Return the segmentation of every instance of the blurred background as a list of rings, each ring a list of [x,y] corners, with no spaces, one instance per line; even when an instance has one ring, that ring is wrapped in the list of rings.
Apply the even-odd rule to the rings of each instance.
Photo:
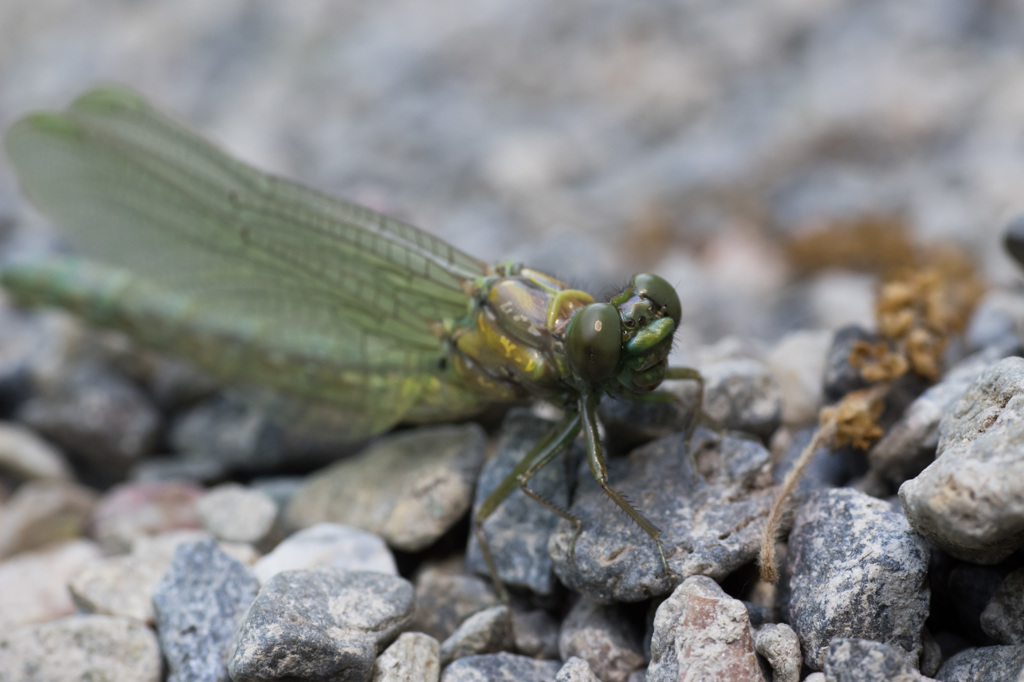
[[[729,333],[771,341],[787,330],[871,321],[874,256],[885,260],[889,236],[904,229],[912,242],[957,241],[977,257],[990,281],[1010,285],[1019,275],[1000,249],[999,232],[1024,204],[1024,4],[1015,1],[735,0],[727,3],[500,0],[377,1],[167,0],[5,0],[0,5],[0,126],[30,110],[60,107],[97,82],[127,83],[237,155],[265,169],[409,220],[485,260],[518,259],[601,293],[639,270],[658,272],[678,286],[691,339],[707,342]],[[0,221],[4,253],[46,247],[46,226],[21,200],[9,167],[0,163]],[[819,251],[837,241],[819,236],[836,226],[852,227],[854,256],[833,262]]]

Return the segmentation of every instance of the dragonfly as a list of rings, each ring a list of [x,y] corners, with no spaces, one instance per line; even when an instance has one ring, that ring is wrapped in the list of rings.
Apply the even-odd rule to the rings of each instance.
[[[473,526],[491,578],[502,599],[508,600],[484,531],[484,522],[517,488],[573,525],[571,557],[582,520],[531,489],[530,479],[583,433],[590,470],[606,495],[653,540],[663,569],[670,574],[661,532],[610,484],[598,427],[597,408],[602,395],[649,400],[673,399],[657,389],[666,378],[697,381],[698,403],[688,434],[699,416],[704,381],[695,369],[668,366],[669,353],[683,314],[675,289],[659,275],[640,273],[607,302],[513,261],[490,265],[413,226],[256,169],[233,158],[127,88],[107,85],[82,94],[62,112],[36,112],[12,124],[4,144],[25,195],[42,213],[63,228],[82,256],[50,256],[7,265],[0,273],[0,282],[18,304],[62,307],[93,325],[123,332],[142,345],[183,358],[228,385],[258,388],[280,399],[274,414],[304,415],[313,423],[329,423],[337,436],[354,441],[383,433],[400,422],[425,423],[467,418],[493,403],[539,399],[555,404],[563,415],[476,510]]]

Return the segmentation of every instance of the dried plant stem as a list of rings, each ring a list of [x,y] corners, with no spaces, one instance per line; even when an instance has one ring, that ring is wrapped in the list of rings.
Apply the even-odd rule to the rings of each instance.
[[[761,543],[759,558],[761,578],[767,582],[774,584],[778,581],[778,571],[775,548],[778,532],[787,503],[816,451],[830,443],[836,433],[837,423],[833,417],[821,423],[785,478],[769,515]]]

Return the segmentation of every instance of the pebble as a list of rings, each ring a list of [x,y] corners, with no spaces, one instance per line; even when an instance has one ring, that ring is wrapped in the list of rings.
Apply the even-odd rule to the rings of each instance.
[[[721,429],[743,431],[767,440],[780,424],[782,417],[783,397],[781,389],[769,367],[759,360],[747,357],[735,357],[700,365],[699,369],[705,381],[703,412],[710,421]]]
[[[489,581],[476,576],[460,572],[453,562],[442,564],[428,564],[420,569],[415,579],[416,611],[413,628],[431,635],[441,641],[447,639],[466,618],[486,607],[495,604],[498,600],[495,590]]]
[[[508,607],[500,605],[488,608],[474,614],[461,623],[454,633],[441,643],[440,648],[441,663],[444,666],[462,657],[512,650],[514,644],[511,615]]]
[[[402,578],[376,573],[356,572],[332,567],[280,572],[263,586],[248,612],[235,638],[235,647],[228,664],[232,682],[253,682],[266,679],[330,679],[338,682],[363,681],[369,678],[376,657],[410,625],[415,607],[413,586]]]
[[[1001,346],[1015,342],[1019,345],[1024,339],[1024,299],[1019,293],[1000,289],[991,289],[983,297],[977,305],[964,333],[965,342],[969,348],[982,349],[994,346]]]
[[[916,659],[922,651],[921,633],[929,609],[928,564],[930,551],[926,542],[911,531],[906,519],[885,502],[847,488],[817,491],[799,508],[789,540],[787,567],[790,577],[788,611],[788,621],[800,637],[805,663],[813,670],[822,670],[831,640],[839,638],[863,638],[896,646]]]
[[[209,490],[197,501],[196,512],[204,528],[217,539],[228,541],[261,545],[268,541],[275,530],[275,524],[278,514],[278,508],[275,502],[266,494],[236,483],[226,483]]]
[[[53,480],[40,480],[23,483],[3,506],[0,515],[0,557],[10,556],[51,543],[73,539],[83,535],[86,522],[96,503],[97,495],[94,491],[71,481]]]
[[[700,428],[692,439],[697,465],[686,451],[684,434],[676,434],[653,442],[633,451],[627,459],[608,460],[610,485],[630,500],[661,530],[670,569],[683,578],[699,573],[720,579],[753,560],[759,547],[761,523],[776,493],[767,472],[770,455],[758,442],[731,436],[721,436]],[[664,572],[652,540],[611,502],[589,474],[582,475],[570,511],[584,523],[571,558],[569,550],[574,530],[570,523],[561,521],[549,545],[556,574],[565,585],[599,603],[640,601],[670,592],[678,581]]]
[[[17,414],[20,420],[56,444],[80,456],[100,472],[118,474],[125,472],[150,452],[155,443],[161,421],[159,413],[142,391],[130,381],[112,370],[98,364],[88,363],[71,368],[24,403]]]
[[[9,422],[0,422],[0,471],[19,480],[54,479],[69,479],[72,475],[71,468],[62,452],[35,433],[17,424]]]
[[[0,384],[0,414],[7,415],[15,412],[18,406],[30,396],[36,367],[47,353],[55,353],[67,336],[69,326],[61,323],[52,316],[41,316],[13,309],[7,305],[4,299],[0,299]]]
[[[921,474],[901,485],[900,494],[908,519],[916,531],[952,556],[975,563],[995,564],[1024,545],[1024,462],[1019,455],[1019,444],[1024,441],[1024,358],[1010,357],[1001,360],[984,371],[944,416],[940,424],[938,456]]]
[[[830,642],[824,664],[825,680],[829,682],[876,682],[882,680],[889,682],[922,682],[929,679],[922,675],[904,650],[881,642],[854,638],[837,638]]]
[[[109,554],[126,553],[138,538],[160,534],[171,530],[198,529],[201,525],[196,509],[196,503],[205,493],[199,485],[177,481],[161,482],[139,482],[118,485],[108,491],[95,508],[90,522],[91,533]]]
[[[624,682],[632,672],[644,666],[645,660],[639,634],[633,631],[621,607],[600,605],[581,597],[573,606],[563,621],[559,638],[559,652],[562,660],[578,657],[586,660],[594,674],[604,682]]]
[[[47,621],[74,613],[76,609],[67,588],[68,582],[101,554],[99,547],[93,542],[79,539],[67,542],[36,551],[23,553],[0,563],[0,632],[13,626]]]
[[[561,518],[528,496],[517,486],[483,523],[483,530],[491,549],[500,578],[507,587],[529,590],[538,595],[551,597],[559,587],[552,569],[552,560],[548,549],[549,539]],[[502,427],[496,453],[484,466],[477,486],[474,503],[474,520],[478,509],[530,450],[552,427],[552,423],[534,416],[525,410],[513,410],[507,416]],[[529,487],[561,509],[568,508],[570,485],[575,464],[582,456],[582,446],[575,444],[567,452],[560,455],[532,477]],[[467,563],[470,569],[480,575],[489,575],[475,533],[470,533]]]
[[[1008,574],[1001,582],[982,612],[980,618],[980,625],[984,633],[1000,644],[1024,644],[1024,569],[1016,569]]]
[[[682,679],[730,680],[736,682],[765,682],[755,649],[753,634],[746,608],[740,601],[728,596],[712,578],[697,575],[687,578],[658,608],[655,614],[651,644],[651,662],[647,670],[647,682],[675,682]]]
[[[1007,645],[970,648],[959,652],[944,662],[934,678],[940,682],[948,682],[1013,681],[1018,679],[1024,667],[1024,645]]]
[[[573,656],[569,658],[558,672],[555,678],[555,682],[602,682],[594,673],[588,662],[581,658]]]
[[[546,610],[540,609],[525,611],[514,608],[512,614],[515,650],[522,654],[541,659],[556,659],[560,658],[559,645],[559,621]]]
[[[799,639],[796,633],[787,623],[767,623],[757,629],[754,633],[754,646],[757,653],[767,661],[773,672],[773,682],[799,682],[802,663],[801,649]]]
[[[899,419],[869,452],[869,459],[872,470],[878,475],[896,486],[917,475],[934,460],[939,438],[940,421],[983,372],[1014,349],[1006,346],[988,348],[960,361],[946,372],[940,382],[927,389],[906,408]]]
[[[306,485],[296,493],[286,512],[287,524],[295,528],[304,528],[323,522],[354,526],[380,535],[394,548],[411,552],[421,550],[431,545],[465,514],[469,507],[473,488],[485,455],[485,433],[478,424],[417,429],[385,437],[357,456],[340,461],[312,475]]]
[[[394,575],[399,575],[393,554],[381,537],[356,528],[329,523],[321,523],[293,534],[281,542],[269,553],[256,562],[252,570],[261,584],[265,584],[275,575],[283,571],[321,567],[333,567],[356,571],[366,571]]]
[[[136,620],[100,615],[76,615],[37,625],[30,625],[0,634],[0,682],[72,682],[90,680],[116,682],[160,682],[162,677],[160,648],[154,632]]]
[[[824,394],[822,379],[833,338],[830,332],[822,330],[799,330],[788,334],[780,339],[767,354],[767,364],[781,391],[782,406],[781,419],[784,424],[800,426],[816,422]]]
[[[247,568],[221,551],[213,539],[179,545],[175,552],[169,568],[153,592],[152,599],[156,615],[156,625],[162,651],[169,668],[168,682],[227,682],[228,677],[226,665],[236,631],[247,609],[256,597],[260,586]]]
[[[374,661],[371,682],[438,682],[440,678],[441,664],[438,640],[428,635],[417,632],[407,632],[402,634]]]
[[[834,403],[849,393],[867,387],[868,383],[862,378],[859,369],[850,364],[849,358],[855,346],[861,342],[875,344],[882,340],[881,336],[858,325],[847,325],[837,330],[827,353],[824,371],[822,377],[825,402]]]
[[[445,668],[440,682],[549,682],[557,675],[561,667],[559,663],[554,661],[542,661],[524,656],[502,652],[462,658]]]
[[[156,622],[152,599],[152,594],[171,564],[171,557],[164,554],[132,555],[96,558],[85,565],[71,579],[68,588],[76,604],[87,613],[128,617],[151,625]]]

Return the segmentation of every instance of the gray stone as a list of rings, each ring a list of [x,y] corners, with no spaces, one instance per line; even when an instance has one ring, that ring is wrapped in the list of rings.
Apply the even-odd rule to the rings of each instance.
[[[1024,441],[1024,358],[1010,357],[999,361],[983,372],[941,420],[937,459],[915,478],[901,485],[900,496],[911,524],[916,531],[953,556],[974,563],[997,563],[1024,545],[1024,460],[1020,456],[1020,443]]]
[[[70,369],[45,385],[44,390],[24,403],[18,413],[19,419],[61,447],[82,457],[102,472],[124,472],[149,453],[155,442],[161,423],[160,414],[140,389],[122,376],[105,367],[95,364],[81,364]]]
[[[561,519],[516,487],[483,523],[483,531],[491,548],[500,578],[508,587],[527,589],[539,595],[551,597],[558,586],[552,568],[552,560],[548,550],[549,538]],[[477,485],[474,503],[474,514],[488,497],[504,480],[529,451],[552,427],[552,423],[534,416],[525,410],[513,410],[507,416],[503,424],[495,456],[486,462]],[[532,477],[529,487],[561,509],[567,509],[575,462],[582,456],[582,446],[575,444]],[[474,532],[470,534],[467,562],[470,569],[480,575],[489,575]]]
[[[464,657],[512,650],[514,643],[511,615],[508,607],[502,605],[491,607],[474,614],[461,623],[454,633],[441,643],[440,654],[442,665],[447,665],[453,661]]]
[[[921,632],[928,613],[930,593],[927,580],[929,549],[926,541],[912,533],[906,519],[884,502],[850,489],[816,491],[798,511],[789,542],[787,566],[790,577],[789,622],[800,637],[805,662],[812,669],[822,669],[830,641],[838,638],[858,638],[869,639],[897,647],[916,659],[921,653]]]
[[[398,575],[394,557],[384,541],[380,537],[366,531],[331,523],[321,523],[293,534],[280,543],[275,549],[257,561],[252,570],[262,585],[282,571],[327,566],[356,571],[366,571]]]
[[[254,682],[258,680],[327,679],[338,682],[365,681],[371,677],[375,658],[411,623],[414,606],[413,586],[402,578],[376,573],[346,571],[337,567],[279,572],[264,586],[250,608],[237,634],[229,668],[233,682]]]
[[[74,613],[76,609],[67,588],[68,582],[101,554],[99,547],[93,542],[84,540],[75,540],[36,551],[25,552],[0,563],[0,632],[21,625],[47,621]]]
[[[939,682],[943,682],[1016,681],[1024,670],[1024,645],[1008,645],[1004,646],[979,647],[962,650],[944,662],[935,677]]]
[[[541,661],[524,656],[506,653],[496,653],[462,658],[445,668],[441,678],[441,682],[548,682],[555,677],[560,669],[560,663],[553,661]]]
[[[825,682],[875,682],[881,680],[892,682],[921,682],[928,679],[919,672],[906,652],[898,648],[880,642],[863,639],[849,638],[837,638],[830,642],[824,664]]]
[[[277,505],[270,497],[263,493],[235,483],[226,483],[210,490],[197,502],[196,510],[204,528],[217,539],[259,545],[269,540],[274,532],[278,511]]]
[[[743,603],[729,596],[711,579],[705,576],[692,576],[686,580],[659,606],[655,615],[651,645],[651,662],[647,670],[647,682],[675,682],[680,679],[709,680],[727,679],[736,681],[764,682],[764,676],[757,658],[750,621]]]
[[[372,682],[437,682],[440,678],[441,666],[438,640],[428,635],[417,632],[406,632],[399,636],[375,661],[372,676]]]
[[[619,606],[602,606],[582,597],[575,603],[563,621],[559,641],[559,652],[563,661],[575,656],[587,661],[596,676],[605,682],[624,682],[633,671],[642,667],[645,661],[639,635],[631,629],[629,622]]]
[[[9,415],[30,396],[36,367],[46,354],[54,354],[66,342],[70,331],[67,324],[60,324],[51,316],[41,316],[13,309],[7,305],[5,299],[0,299],[0,414]]]
[[[445,564],[429,564],[421,568],[415,579],[416,599],[416,613],[412,629],[424,632],[442,641],[448,638],[465,619],[484,608],[499,602],[496,593],[489,581],[462,572],[461,563],[450,562]]]
[[[976,306],[964,334],[967,344],[970,348],[979,349],[1013,343],[1020,344],[1024,336],[1024,299],[1019,293],[993,288],[986,293]]]
[[[13,423],[0,423],[0,470],[14,478],[26,480],[43,479],[67,479],[71,477],[71,469],[64,455],[56,448],[31,431]]]
[[[998,587],[981,614],[980,625],[985,633],[1000,644],[1024,644],[1024,569],[1018,569],[1008,574]]]
[[[947,371],[940,382],[929,388],[908,406],[899,419],[870,451],[869,456],[871,467],[877,474],[896,486],[917,475],[934,460],[939,438],[939,422],[983,372],[1013,349],[1003,346],[986,349],[961,361]]]
[[[155,624],[155,614],[152,598],[153,593],[171,564],[171,555],[152,553],[144,555],[129,555],[99,558],[89,562],[71,579],[68,588],[76,604],[87,613],[133,618],[149,625]]]
[[[153,592],[153,601],[160,644],[169,669],[168,682],[228,682],[227,663],[235,633],[248,607],[256,597],[259,585],[247,568],[221,551],[212,539],[198,542],[182,544],[176,550],[169,569]]]
[[[781,418],[784,424],[798,426],[816,422],[820,406],[824,396],[822,378],[832,341],[832,334],[824,330],[798,330],[790,333],[778,340],[767,356],[767,364],[781,392],[782,404]]]
[[[0,633],[0,682],[76,682],[90,680],[117,682],[159,682],[162,678],[160,649],[154,633],[142,623],[131,619],[97,615],[78,615]]]
[[[200,523],[196,510],[196,504],[203,494],[203,489],[196,485],[179,481],[124,483],[108,490],[95,508],[90,521],[91,533],[107,552],[114,554],[127,552],[138,539],[175,530],[199,529]]]
[[[546,610],[538,609],[527,611],[513,609],[512,615],[515,644],[515,650],[519,653],[540,659],[556,659],[560,658],[559,647],[559,631],[560,625],[557,619]]]
[[[302,528],[325,522],[354,526],[380,535],[394,548],[412,552],[428,547],[446,532],[469,508],[474,483],[482,465],[485,452],[485,434],[478,424],[417,429],[385,437],[357,456],[340,461],[311,476],[305,487],[296,494],[288,508],[286,516],[289,526]]]
[[[693,457],[685,451],[685,434],[672,435],[633,451],[627,459],[608,460],[609,484],[633,503],[661,531],[669,566],[676,576],[665,574],[652,540],[610,500],[589,474],[581,475],[571,510],[583,523],[574,551],[570,554],[573,525],[561,521],[549,545],[556,573],[565,585],[599,603],[642,600],[670,592],[680,579],[697,573],[722,578],[755,558],[760,540],[761,523],[776,494],[767,469],[770,455],[763,446],[747,439],[718,435],[706,429],[698,429],[692,444]]]
[[[773,682],[799,682],[802,660],[799,638],[789,625],[782,623],[768,623],[757,629],[754,634],[754,646],[757,653],[766,659],[773,672]]]
[[[754,358],[738,357],[724,359],[707,364],[702,364],[699,369],[705,381],[703,412],[711,422],[724,429],[743,431],[767,439],[781,423],[783,401],[781,390],[768,366]]]
[[[602,682],[594,673],[587,661],[581,658],[573,656],[569,658],[558,672],[555,678],[555,682]]]
[[[86,522],[97,501],[97,495],[93,490],[69,481],[53,480],[29,481],[21,485],[3,507],[0,516],[0,558],[53,543],[73,539],[84,534]]]
[[[882,341],[881,336],[856,325],[848,325],[836,331],[827,356],[823,379],[824,395],[827,402],[835,402],[849,393],[866,387],[868,383],[861,376],[859,369],[850,364],[849,357],[857,343],[864,342],[872,345]]]

